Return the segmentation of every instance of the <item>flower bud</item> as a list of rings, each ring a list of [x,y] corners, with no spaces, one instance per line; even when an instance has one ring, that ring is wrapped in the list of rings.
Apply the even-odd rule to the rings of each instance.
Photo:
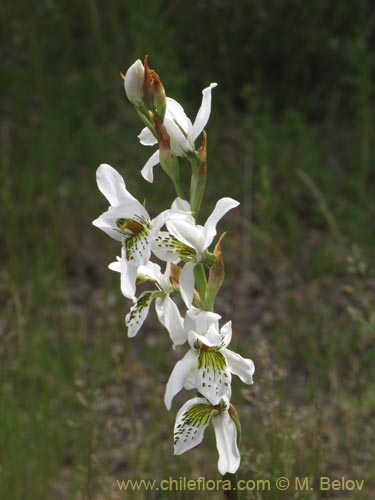
[[[159,120],[163,122],[166,110],[166,98],[165,91],[163,85],[159,76],[155,71],[150,69],[148,65],[148,59],[145,55],[144,62],[144,70],[143,93],[144,101],[146,106],[155,116]]]
[[[223,282],[225,273],[224,269],[224,265],[221,248],[221,243],[226,233],[224,232],[220,237],[216,245],[214,250],[215,260],[209,271],[209,275],[207,287],[206,298],[206,303],[209,307],[213,308],[214,302],[217,294]]]
[[[124,81],[124,86],[126,95],[130,102],[136,106],[142,104],[143,100],[143,90],[145,69],[141,61],[139,59],[127,70]]]

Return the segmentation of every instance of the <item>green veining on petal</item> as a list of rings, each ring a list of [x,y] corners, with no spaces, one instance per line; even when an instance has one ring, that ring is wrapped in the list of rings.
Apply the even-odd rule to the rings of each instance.
[[[137,301],[131,308],[128,314],[128,322],[130,322],[137,318],[141,313],[143,309],[149,306],[154,297],[154,293],[152,292],[145,292]]]
[[[134,260],[134,254],[142,255],[145,251],[146,252],[149,246],[148,238],[150,230],[150,221],[149,221],[142,217],[135,216],[134,219],[117,219],[116,223],[119,228],[122,227],[120,231],[125,237],[124,244],[126,251],[126,257],[128,261]]]
[[[180,241],[172,235],[168,234],[167,236],[160,236],[156,238],[156,245],[161,248],[164,246],[166,250],[172,252],[176,252],[182,259],[187,260],[195,260],[196,254],[195,249],[187,245]]]
[[[211,368],[215,371],[222,371],[226,369],[226,361],[225,357],[222,353],[217,350],[217,347],[211,348],[201,349],[199,353],[198,360],[198,370]]]
[[[141,232],[146,228],[149,228],[150,223],[145,217],[141,216],[134,215],[134,218],[121,218],[121,217],[116,220],[116,225],[120,233],[124,234],[124,236],[130,237],[136,235]]]
[[[176,426],[176,430],[174,434],[174,445],[178,442],[180,438],[184,438],[184,441],[186,441],[193,438],[196,433],[199,427],[208,425],[215,409],[210,406],[206,404],[197,404],[188,409],[184,414],[181,422]]]

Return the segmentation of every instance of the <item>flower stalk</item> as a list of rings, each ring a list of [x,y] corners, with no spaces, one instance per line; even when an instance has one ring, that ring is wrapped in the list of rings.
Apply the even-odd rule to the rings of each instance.
[[[212,251],[212,246],[217,234],[217,225],[225,214],[240,204],[229,196],[219,199],[203,226],[197,223],[205,191],[207,176],[207,135],[204,129],[211,113],[211,92],[217,83],[212,83],[202,91],[202,102],[193,123],[186,115],[181,105],[167,95],[159,75],[149,68],[147,55],[143,63],[138,59],[128,70],[124,78],[125,93],[145,127],[138,136],[142,146],[158,146],[140,172],[147,182],[154,182],[154,167],[159,164],[172,182],[177,195],[172,204],[159,214],[152,216],[146,209],[127,189],[123,177],[111,166],[104,164],[97,169],[97,186],[109,203],[109,208],[92,223],[119,243],[119,256],[108,267],[120,275],[120,289],[125,298],[131,301],[125,320],[128,338],[133,338],[141,331],[150,309],[154,307],[159,321],[169,335],[173,346],[186,345],[185,354],[173,368],[165,389],[164,401],[167,411],[171,409],[174,396],[184,389],[195,389],[198,396],[187,401],[177,412],[173,443],[175,456],[184,453],[200,444],[209,425],[213,425],[219,458],[217,464],[220,475],[231,482],[232,490],[224,492],[227,498],[237,499],[237,473],[241,459],[239,450],[241,430],[239,415],[231,401],[232,391],[231,386],[233,374],[246,384],[253,384],[254,363],[228,348],[232,337],[232,321],[221,324],[221,317],[215,310],[215,300],[224,280],[224,263],[221,246],[225,232],[218,238]],[[182,185],[180,173],[180,158],[187,158],[191,167],[191,179],[188,187]],[[195,141],[202,134],[202,145],[196,150]],[[144,284],[144,290],[139,293],[138,284]],[[153,261],[155,257],[162,262],[163,267]],[[189,200],[184,194],[189,189]]]

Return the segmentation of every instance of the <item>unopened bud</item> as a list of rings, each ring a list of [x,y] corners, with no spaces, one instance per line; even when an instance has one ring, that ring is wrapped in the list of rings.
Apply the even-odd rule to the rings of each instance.
[[[221,243],[227,232],[224,232],[220,237],[215,247],[214,252],[215,260],[209,271],[209,276],[207,285],[206,300],[206,304],[213,308],[213,305],[217,294],[221,287],[224,280],[225,271],[224,266],[221,249]]]
[[[159,76],[155,71],[150,69],[148,65],[148,59],[145,55],[144,62],[144,69],[143,92],[144,101],[146,106],[154,115],[158,119],[163,122],[166,110],[166,98],[165,91],[163,85]]]

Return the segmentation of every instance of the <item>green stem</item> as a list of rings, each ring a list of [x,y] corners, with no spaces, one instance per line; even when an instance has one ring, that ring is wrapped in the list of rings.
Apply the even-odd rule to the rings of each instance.
[[[238,477],[237,473],[231,474],[233,473],[227,473],[223,476],[223,480],[228,481],[230,481],[231,485],[231,490],[224,490],[224,498],[230,500],[238,500],[239,498],[238,490],[237,489]]]
[[[183,199],[183,200],[187,199],[185,197],[184,191],[180,183],[180,181],[179,179],[175,179],[171,177],[170,177],[174,186],[177,196]]]
[[[189,160],[191,164],[192,171],[190,189],[190,204],[195,215],[196,219],[200,210],[204,192],[206,183],[206,170],[199,155],[196,153],[190,156]]]
[[[195,281],[196,287],[201,299],[203,310],[205,307],[205,299],[207,287],[207,280],[203,264],[199,263],[200,264],[197,264],[194,270]]]

